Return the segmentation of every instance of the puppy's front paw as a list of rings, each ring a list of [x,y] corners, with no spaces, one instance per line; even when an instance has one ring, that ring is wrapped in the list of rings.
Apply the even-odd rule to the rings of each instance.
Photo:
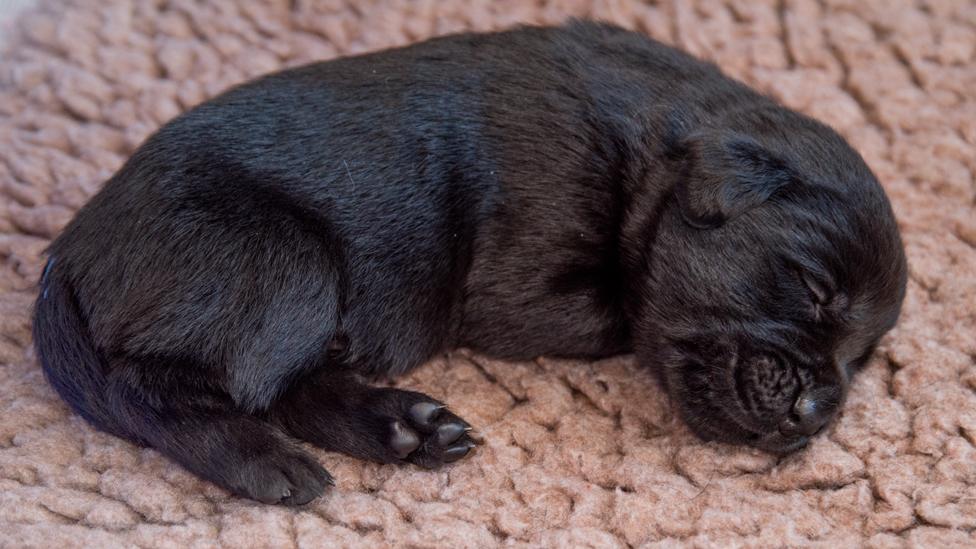
[[[462,419],[448,410],[444,405],[432,400],[417,400],[418,394],[401,391],[397,391],[404,397],[415,402],[406,407],[402,416],[391,421],[388,446],[398,458],[426,468],[432,468],[461,459],[469,453],[476,445],[470,436],[471,426]]]
[[[326,487],[335,485],[331,475],[317,462],[310,456],[300,451],[292,451],[282,448],[277,448],[264,455],[252,459],[231,471],[234,478],[228,483],[231,490],[241,495],[267,504],[304,505],[322,494]]]

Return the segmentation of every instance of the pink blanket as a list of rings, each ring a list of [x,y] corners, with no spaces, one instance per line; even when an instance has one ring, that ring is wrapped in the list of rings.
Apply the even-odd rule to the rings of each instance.
[[[976,546],[976,18],[976,3],[969,1],[812,0],[576,1],[232,1],[149,0],[46,2],[19,17],[0,54],[0,414],[0,547],[418,546],[423,547],[562,546]],[[30,347],[30,311],[44,246],[149,132],[176,114],[239,81],[284,66],[393,46],[452,31],[499,29],[519,22],[556,23],[570,15],[593,16],[634,28],[718,62],[730,73],[839,129],[862,152],[891,195],[907,248],[912,273],[902,320],[857,380],[839,422],[802,453],[780,460],[753,450],[698,442],[675,417],[665,395],[629,356],[590,364],[543,360],[506,364],[460,351],[422,367],[402,382],[444,400],[479,428],[487,442],[471,457],[438,472],[365,463],[317,451],[339,483],[329,495],[300,510],[269,507],[238,499],[194,477],[155,453],[92,430],[60,402],[43,378]]]

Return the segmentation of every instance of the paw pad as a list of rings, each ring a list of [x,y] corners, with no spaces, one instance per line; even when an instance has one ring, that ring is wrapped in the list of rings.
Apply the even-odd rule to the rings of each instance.
[[[420,439],[417,433],[412,429],[403,425],[400,421],[395,421],[392,426],[393,434],[390,444],[397,456],[401,459],[406,457],[420,446]]]
[[[409,414],[414,423],[422,427],[429,427],[445,407],[444,405],[438,404],[431,402],[420,402],[410,407]]]
[[[467,435],[471,430],[471,426],[454,414],[447,410],[445,406],[435,402],[423,401],[412,404],[406,411],[405,419],[395,420],[391,426],[390,448],[397,457],[428,468],[456,461],[467,455],[477,444]]]

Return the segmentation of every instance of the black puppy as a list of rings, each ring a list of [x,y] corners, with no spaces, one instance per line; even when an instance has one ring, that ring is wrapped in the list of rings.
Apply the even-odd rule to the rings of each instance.
[[[799,448],[836,413],[850,377],[897,318],[906,280],[905,256],[887,198],[864,162],[835,132],[723,76],[717,68],[642,36],[609,25],[575,22],[560,28],[524,28],[496,34],[449,36],[405,48],[286,70],[237,87],[168,123],[145,143],[53,242],[36,309],[34,331],[41,362],[53,386],[76,411],[100,429],[155,448],[206,479],[259,501],[301,504],[319,495],[331,478],[294,440],[380,462],[408,461],[430,468],[461,458],[473,447],[466,423],[423,394],[366,385],[363,378],[397,375],[456,345],[511,359],[546,355],[598,357],[633,351],[659,374],[688,422],[701,436],[783,452]]]

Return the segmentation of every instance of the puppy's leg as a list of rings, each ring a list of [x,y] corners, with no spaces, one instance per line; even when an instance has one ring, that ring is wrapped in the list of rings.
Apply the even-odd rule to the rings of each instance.
[[[319,496],[332,480],[328,472],[278,428],[259,418],[240,412],[226,394],[174,378],[167,366],[129,361],[125,366],[114,370],[109,377],[105,396],[119,425],[135,440],[152,447],[196,474],[236,494],[267,503],[301,505]]]
[[[297,382],[270,409],[268,417],[291,435],[327,450],[384,463],[407,461],[430,469],[463,458],[475,445],[468,434],[469,424],[451,412],[441,403],[421,393],[390,388],[370,387],[348,373],[321,371]]]

